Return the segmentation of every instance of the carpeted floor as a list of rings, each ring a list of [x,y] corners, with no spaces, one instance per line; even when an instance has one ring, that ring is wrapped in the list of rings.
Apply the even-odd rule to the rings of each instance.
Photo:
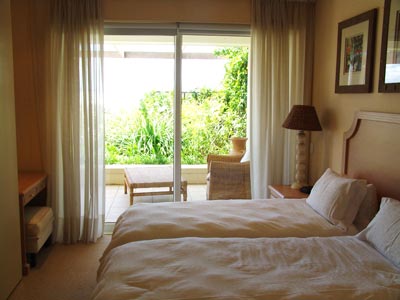
[[[66,245],[58,244],[42,249],[38,257],[38,262],[36,267],[31,270],[28,276],[24,276],[22,280],[10,296],[8,300],[85,300],[90,299],[90,296],[96,283],[96,272],[98,265],[98,261],[110,240],[111,236],[106,235],[95,244],[86,244]]]

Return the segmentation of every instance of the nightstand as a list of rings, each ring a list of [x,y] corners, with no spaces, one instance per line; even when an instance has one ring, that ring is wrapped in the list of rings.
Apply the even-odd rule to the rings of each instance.
[[[284,199],[282,198],[291,199],[298,199],[307,198],[308,196],[309,195],[301,192],[297,189],[293,189],[288,185],[269,185],[268,188],[270,192],[270,197],[274,199]]]

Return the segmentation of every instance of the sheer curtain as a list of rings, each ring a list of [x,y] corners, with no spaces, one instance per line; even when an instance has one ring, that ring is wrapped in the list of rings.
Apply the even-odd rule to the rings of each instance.
[[[74,243],[79,241],[94,242],[103,234],[104,214],[104,138],[103,83],[103,23],[101,11],[101,4],[99,0],[53,0],[52,5],[50,51],[50,96],[47,103],[47,138],[48,148],[47,153],[49,162],[47,166],[50,180],[49,198],[56,215],[55,241],[67,243]]]
[[[252,7],[249,99],[248,112],[248,129],[251,164],[252,198],[266,198],[268,184],[287,184],[293,180],[295,165],[295,133],[282,128],[282,124],[285,118],[293,104],[308,104],[311,100],[312,68],[312,59],[314,20],[314,1],[264,0],[253,0]]]

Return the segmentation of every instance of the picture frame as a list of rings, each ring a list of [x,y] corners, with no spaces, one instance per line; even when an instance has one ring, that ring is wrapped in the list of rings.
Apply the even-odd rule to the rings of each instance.
[[[372,79],[373,67],[372,63],[374,55],[377,9],[374,9],[341,22],[338,25],[337,56],[336,70],[335,93],[367,93],[372,91]]]
[[[379,77],[379,84],[378,91],[386,93],[400,93],[400,0],[385,0],[384,9],[384,15],[382,37]]]

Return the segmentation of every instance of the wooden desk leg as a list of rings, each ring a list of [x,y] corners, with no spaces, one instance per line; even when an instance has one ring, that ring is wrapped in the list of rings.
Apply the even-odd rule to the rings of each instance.
[[[187,183],[183,183],[182,185],[183,195],[183,200],[186,201],[187,201]]]
[[[127,194],[127,180],[125,174],[124,177],[124,194]]]
[[[20,225],[21,245],[21,252],[22,268],[22,272],[24,276],[29,274],[30,266],[27,261],[26,248],[25,235],[25,231],[24,212],[24,208],[23,201],[21,198],[19,207],[20,213]]]
[[[130,205],[133,205],[133,198],[134,196],[133,191],[133,187],[130,186],[129,189],[130,187]]]

